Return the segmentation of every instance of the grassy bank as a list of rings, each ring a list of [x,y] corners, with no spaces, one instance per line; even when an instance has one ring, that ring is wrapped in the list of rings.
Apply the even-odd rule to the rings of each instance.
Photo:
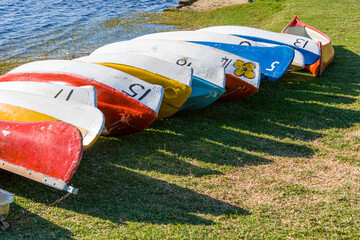
[[[78,196],[70,196],[54,206],[50,205],[65,194],[7,172],[0,171],[0,187],[16,194],[8,220],[12,226],[7,233],[0,232],[0,239],[62,239],[70,238],[93,239],[125,238],[134,239],[237,239],[241,238],[258,239],[297,239],[301,238],[322,239],[359,238],[360,232],[359,206],[360,180],[360,43],[358,26],[360,7],[357,0],[334,1],[330,0],[287,0],[281,1],[257,0],[252,4],[234,6],[202,13],[186,12],[168,12],[151,16],[150,21],[165,24],[174,24],[183,29],[194,29],[204,26],[228,24],[245,25],[279,32],[296,14],[300,20],[325,32],[332,39],[336,54],[333,63],[326,69],[321,78],[314,78],[308,73],[288,73],[279,82],[261,84],[259,93],[245,100],[229,103],[216,103],[203,110],[191,112],[181,112],[170,118],[157,121],[147,130],[136,135],[117,137],[101,137],[95,145],[84,153],[83,160],[71,183],[80,189]],[[1,74],[14,66],[0,64]]]

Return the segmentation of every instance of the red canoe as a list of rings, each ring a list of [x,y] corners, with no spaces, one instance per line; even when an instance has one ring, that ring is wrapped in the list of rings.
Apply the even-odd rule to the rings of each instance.
[[[82,147],[82,136],[79,130],[75,127],[69,124],[62,122],[49,121],[37,122],[22,122],[0,121],[0,168],[17,174],[52,187],[70,192],[76,194],[78,190],[66,185],[72,178],[81,160],[83,150]]]
[[[312,39],[316,41],[321,51],[321,56],[318,61],[311,65],[307,65],[304,67],[316,77],[320,76],[325,69],[332,61],[334,57],[335,52],[333,47],[331,43],[331,39],[325,34],[318,30],[302,22],[295,16],[293,20],[282,30],[282,33],[286,33],[296,35],[307,37]]]
[[[91,85],[95,87],[97,91],[97,99],[98,107],[103,113],[105,117],[105,126],[108,131],[103,135],[116,134],[129,134],[139,132],[147,127],[157,119],[157,113],[137,100],[128,96],[124,93],[105,84],[88,78],[73,74],[65,73],[7,73],[7,74],[0,76],[0,82],[11,81],[22,81],[45,82],[62,82],[74,86],[80,86]]]

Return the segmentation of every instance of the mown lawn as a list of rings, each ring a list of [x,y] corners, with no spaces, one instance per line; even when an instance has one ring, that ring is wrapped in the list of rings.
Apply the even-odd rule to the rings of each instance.
[[[15,194],[15,199],[8,220],[12,227],[6,232],[0,232],[0,238],[7,239],[116,239],[241,239],[301,239],[355,239],[360,238],[360,42],[359,36],[360,6],[358,0],[333,1],[329,0],[257,0],[251,4],[234,6],[203,13],[181,12],[168,12],[150,16],[149,21],[176,25],[182,29],[194,29],[204,26],[230,24],[245,25],[280,32],[295,15],[302,21],[326,33],[332,39],[336,54],[333,63],[326,69],[321,78],[314,78],[307,72],[287,73],[280,81],[261,84],[259,93],[245,100],[234,102],[216,103],[203,110],[179,113],[167,119],[156,121],[148,130],[135,135],[116,137],[101,137],[93,147],[86,151],[78,170],[70,183],[81,190],[77,196],[70,196],[54,206],[50,205],[66,194],[5,171],[0,171],[0,187]],[[4,73],[15,66],[11,64],[0,64],[0,72]]]

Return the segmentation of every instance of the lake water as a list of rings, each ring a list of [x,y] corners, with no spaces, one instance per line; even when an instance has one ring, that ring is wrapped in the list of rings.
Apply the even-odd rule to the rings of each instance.
[[[147,24],[145,13],[160,12],[165,8],[177,5],[178,0],[58,0],[0,0],[0,60],[7,60],[17,58],[32,58],[55,57],[59,58],[73,56],[80,56],[91,51],[105,44],[117,41],[130,39],[140,35],[166,29],[172,27]]]

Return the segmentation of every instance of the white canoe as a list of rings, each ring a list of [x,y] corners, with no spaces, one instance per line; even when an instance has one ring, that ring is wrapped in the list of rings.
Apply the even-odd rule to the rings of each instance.
[[[78,87],[55,83],[34,82],[14,81],[9,82],[0,82],[0,89],[4,90],[8,90],[17,91],[36,94],[54,98],[61,99],[66,101],[79,103],[89,105],[97,108],[97,101],[96,88],[92,86],[84,86]]]
[[[77,61],[63,60],[45,60],[41,61],[38,61],[27,63],[16,68],[8,73],[63,73],[72,74],[84,77],[106,85],[123,92],[145,105],[157,113],[160,107],[163,94],[163,89],[161,86],[150,84],[123,72],[110,68],[96,64]],[[136,87],[136,93],[134,85]],[[146,93],[146,97],[142,97],[145,95]]]
[[[163,101],[159,111],[159,118],[169,117],[178,111],[180,108],[187,100],[192,93],[192,76],[193,72],[192,68],[177,65],[177,64],[162,60],[157,58],[131,53],[108,53],[110,54],[92,55],[74,59],[74,61],[79,61],[99,64],[119,70],[134,76],[149,83],[162,86],[164,89]]]
[[[210,82],[215,85],[224,88],[225,86],[225,77],[224,68],[217,66],[213,64],[203,64],[198,60],[194,58],[186,57],[180,54],[175,51],[170,54],[168,54],[158,51],[138,51],[137,44],[132,47],[131,46],[133,42],[136,43],[135,41],[126,41],[120,43],[129,44],[129,48],[125,49],[122,48],[116,49],[116,54],[119,54],[119,58],[123,59],[128,54],[146,56],[157,59],[179,66],[181,71],[183,67],[188,68],[193,68],[193,75],[197,77],[205,80]],[[102,58],[109,55],[113,55],[115,53],[106,53],[102,54],[101,52],[96,50],[89,56],[84,58],[85,59],[88,59],[89,57],[93,57],[96,59]],[[176,71],[174,72],[176,76],[180,76],[184,73]],[[157,65],[162,69],[167,69],[166,65]],[[79,60],[84,60],[80,57]],[[185,71],[185,76],[187,75]]]
[[[146,52],[141,52],[141,54],[137,54],[130,50],[121,52],[100,54],[94,54],[78,59],[82,60],[101,63],[115,63],[133,66],[150,71],[158,75],[164,76],[168,79],[173,79],[184,84],[189,84],[189,77],[192,77],[191,86],[192,90],[191,94],[187,100],[181,107],[181,110],[188,109],[190,106],[192,111],[193,110],[205,107],[209,105],[221,96],[225,91],[225,75],[224,68],[213,65],[205,65],[200,63],[195,63],[196,59],[188,60],[190,59],[184,60],[183,57],[176,54],[168,54],[160,55],[155,52],[147,52],[153,54],[146,54]],[[163,101],[167,101],[166,96],[167,89],[171,90],[169,83],[169,81],[167,81],[164,94]],[[193,73],[188,73],[189,68],[193,70]],[[174,102],[173,96],[170,101]],[[179,93],[180,95],[180,91],[175,91]],[[192,60],[194,64],[191,63]]]
[[[17,107],[44,114],[53,118],[76,126],[81,132],[83,136],[83,144],[84,148],[91,146],[96,140],[101,133],[105,122],[104,116],[100,110],[94,107],[87,105],[54,98],[52,98],[40,95],[16,91],[4,90],[0,90],[0,109],[6,113],[0,116],[1,120],[8,120],[17,121],[17,117],[12,118],[12,112],[17,111]]]
[[[78,61],[92,63],[113,63],[130,66],[154,73],[176,81],[182,83],[191,87],[192,70],[191,68],[182,66],[166,61],[156,58],[133,53],[124,53],[118,54],[113,53],[98,55],[91,55],[75,59],[72,61]]]
[[[272,43],[266,42],[261,42],[252,40],[238,36],[234,36],[229,34],[223,33],[208,30],[206,29],[202,29],[195,31],[180,31],[162,32],[144,35],[134,39],[158,39],[175,40],[195,42],[215,42],[231,44],[240,45],[251,46],[266,47],[264,46],[270,47],[279,46],[279,44]],[[292,65],[291,70],[303,69],[305,65],[304,56],[297,50],[295,50],[295,54]],[[241,56],[244,57],[246,60],[246,56]]]
[[[248,84],[254,88],[258,89],[259,87],[261,74],[260,73],[260,66],[259,64],[240,57],[234,54],[210,47],[183,41],[164,40],[140,39],[133,39],[135,40],[118,42],[106,45],[95,50],[92,54],[99,54],[119,52],[128,52],[130,51],[135,53],[146,54],[159,57],[168,55],[169,59],[174,54],[172,61],[179,61],[182,65],[186,60],[186,64],[194,67],[197,63],[200,70],[203,66],[211,66],[213,65],[225,68],[225,73],[233,76]],[[250,77],[246,77],[245,75],[237,76],[236,72],[238,69],[234,64],[240,61],[244,63],[250,63],[255,67],[252,71],[254,75]],[[218,85],[222,84],[223,79],[218,79]],[[191,59],[196,59],[197,61],[192,62]]]
[[[263,43],[283,45],[289,46],[295,49],[300,52],[304,57],[305,64],[312,64],[317,61],[320,57],[320,51],[319,47],[315,41],[309,38],[305,37],[301,37],[294,35],[289,34],[287,35],[260,29],[242,26],[215,26],[197,30],[200,31],[212,32],[216,33],[229,34],[257,42]]]

